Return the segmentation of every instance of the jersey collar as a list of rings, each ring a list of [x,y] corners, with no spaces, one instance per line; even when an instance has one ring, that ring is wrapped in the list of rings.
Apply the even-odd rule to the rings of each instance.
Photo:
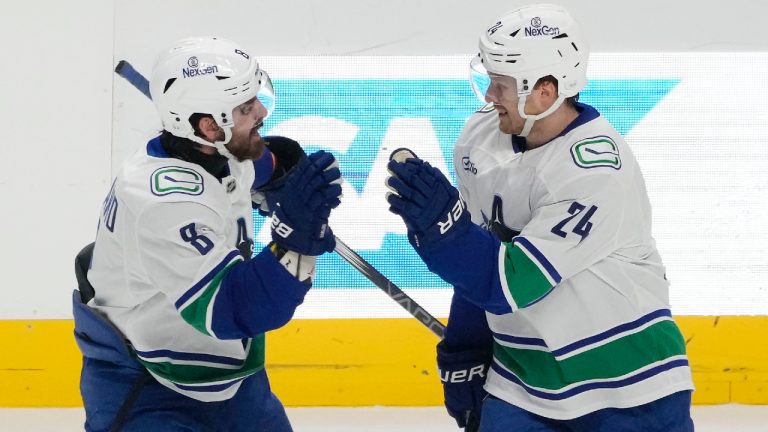
[[[147,143],[147,154],[154,157],[161,158],[166,158],[170,157],[166,150],[163,147],[160,141],[160,135]]]
[[[201,152],[195,148],[196,144],[191,141],[176,137],[166,132],[148,142],[147,147],[147,155],[159,158],[173,158],[183,160],[200,166],[213,176],[220,180],[229,175],[230,171],[228,163],[228,159],[218,154],[212,155],[208,155]]]
[[[575,102],[575,108],[579,114],[557,137],[561,137],[567,134],[572,130],[589,122],[595,119],[600,116],[599,112],[591,106],[586,104]]]
[[[589,105],[577,102],[574,107],[578,113],[577,118],[572,121],[561,133],[557,135],[554,139],[564,136],[571,131],[599,117],[600,115],[596,109]],[[527,143],[525,138],[515,135],[511,135],[512,148],[515,153],[520,153],[527,150]]]

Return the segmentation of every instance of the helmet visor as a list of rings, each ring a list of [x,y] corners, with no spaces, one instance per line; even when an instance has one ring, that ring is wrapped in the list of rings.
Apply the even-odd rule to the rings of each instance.
[[[478,99],[483,103],[487,103],[485,97],[491,82],[491,79],[486,68],[485,68],[479,55],[474,57],[470,63],[469,69],[470,75],[470,80],[473,91]]]
[[[265,70],[260,69],[256,72],[259,88],[256,95],[261,104],[266,108],[267,112],[265,119],[271,115],[275,108],[276,98],[271,79]]]

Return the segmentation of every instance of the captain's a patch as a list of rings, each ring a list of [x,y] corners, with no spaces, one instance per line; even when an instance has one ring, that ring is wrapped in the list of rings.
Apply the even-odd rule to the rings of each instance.
[[[612,139],[606,136],[598,136],[580,141],[574,144],[571,148],[571,155],[575,163],[582,168],[586,168],[609,167],[617,170],[621,168],[621,160],[618,147]]]

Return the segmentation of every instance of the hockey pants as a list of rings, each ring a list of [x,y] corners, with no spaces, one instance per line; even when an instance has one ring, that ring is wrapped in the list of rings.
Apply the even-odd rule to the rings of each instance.
[[[80,290],[73,293],[73,306],[75,321],[75,337],[83,356],[80,388],[86,415],[85,430],[89,432],[126,431],[167,431],[288,432],[292,430],[282,404],[271,391],[266,372],[262,370],[244,380],[235,396],[229,400],[217,402],[201,402],[175,392],[158,383],[135,358],[120,334],[109,322],[83,303]]]
[[[492,396],[487,397],[483,405],[479,432],[678,432],[694,432],[694,426],[690,415],[691,391],[683,391],[665,397],[647,404],[625,409],[611,408],[599,410],[583,416],[568,420],[554,420],[539,416],[524,410]]]

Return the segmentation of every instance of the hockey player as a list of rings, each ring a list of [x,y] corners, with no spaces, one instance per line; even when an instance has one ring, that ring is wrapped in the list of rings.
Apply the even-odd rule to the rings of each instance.
[[[437,357],[447,410],[462,428],[484,431],[659,432],[693,431],[689,402],[693,388],[684,340],[671,315],[665,270],[651,234],[651,208],[638,163],[623,138],[593,107],[576,101],[586,82],[588,47],[581,30],[566,10],[554,5],[534,5],[516,9],[497,20],[480,36],[480,53],[472,62],[473,81],[487,104],[470,118],[455,145],[454,158],[460,194],[441,172],[415,157],[389,163],[390,210],[404,219],[411,244],[431,270],[455,287],[445,339],[438,345]]]
[[[322,151],[306,156],[295,142],[285,138],[262,138],[258,132],[274,101],[270,78],[247,52],[229,40],[206,37],[183,39],[158,57],[149,83],[165,130],[125,163],[104,202],[94,246],[86,247],[76,259],[79,287],[73,298],[77,341],[84,355],[81,384],[88,431],[291,431],[282,403],[272,394],[264,366],[265,353],[264,332],[286,325],[312,284],[317,256],[333,250],[336,241],[328,225],[329,212],[340,203],[340,174],[334,156]],[[253,257],[252,206],[270,212],[273,242]],[[252,191],[265,202],[252,203]]]

